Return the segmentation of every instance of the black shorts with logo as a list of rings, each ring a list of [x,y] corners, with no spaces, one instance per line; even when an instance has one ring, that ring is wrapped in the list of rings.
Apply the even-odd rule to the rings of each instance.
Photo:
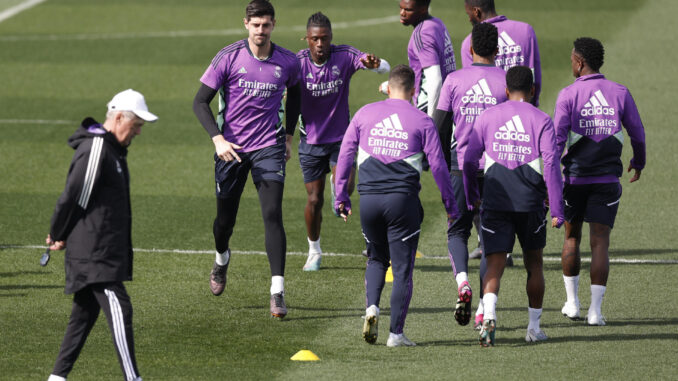
[[[223,198],[239,197],[242,193],[250,171],[252,172],[253,183],[257,184],[263,180],[276,181],[284,184],[286,163],[285,157],[286,151],[285,142],[257,150],[244,153],[238,152],[241,162],[234,160],[227,162],[220,159],[216,154],[214,155],[215,167],[216,197]]]
[[[523,251],[543,249],[546,244],[546,233],[547,223],[545,210],[533,212],[518,212],[485,210],[481,210],[480,216],[481,220],[481,228],[483,231],[481,236],[484,252],[488,255],[501,252],[506,253],[512,252],[516,236],[517,236]]]
[[[587,184],[574,185],[566,183],[564,186],[563,197],[565,205],[564,212],[566,220],[571,223],[578,223],[584,221],[590,223],[599,223],[613,227],[622,193],[621,183]]]

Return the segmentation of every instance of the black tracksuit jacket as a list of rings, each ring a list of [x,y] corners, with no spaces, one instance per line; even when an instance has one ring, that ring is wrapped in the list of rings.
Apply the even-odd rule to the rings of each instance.
[[[91,118],[87,118],[69,139],[68,143],[75,151],[69,170],[65,188],[57,203],[51,221],[50,235],[54,241],[66,241],[65,268],[65,294],[74,293],[90,284],[132,280],[132,271],[133,253],[131,239],[131,210],[129,192],[129,174],[126,160],[127,148],[122,146],[112,134]]]

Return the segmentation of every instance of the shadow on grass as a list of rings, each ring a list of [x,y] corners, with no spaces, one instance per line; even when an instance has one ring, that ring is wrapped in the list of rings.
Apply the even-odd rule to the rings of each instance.
[[[42,271],[18,271],[16,272],[0,272],[0,277],[13,277],[25,275],[36,275],[45,274],[48,272]]]
[[[498,337],[496,342],[498,346],[507,345],[505,346],[520,347],[534,345],[543,345],[564,343],[573,342],[608,342],[629,341],[652,340],[666,340],[674,342],[678,339],[678,333],[654,333],[650,334],[613,334],[593,335],[589,336],[583,335],[573,336],[551,337],[546,341],[541,343],[528,343],[522,338],[510,338],[502,339]],[[591,328],[593,331],[594,327]]]
[[[610,247],[609,254],[610,258],[628,256],[637,257],[635,256],[656,255],[678,253],[678,250],[674,249],[654,249],[650,248],[644,249],[639,249],[617,250],[614,247],[614,242],[612,242]],[[591,258],[591,252],[586,248],[582,244],[581,251],[581,256]],[[555,257],[559,258],[562,254],[560,252],[556,253],[551,252],[549,253],[544,253],[544,257]]]
[[[0,285],[0,290],[15,290],[36,289],[59,289],[65,287],[62,285],[2,285],[1,287]]]

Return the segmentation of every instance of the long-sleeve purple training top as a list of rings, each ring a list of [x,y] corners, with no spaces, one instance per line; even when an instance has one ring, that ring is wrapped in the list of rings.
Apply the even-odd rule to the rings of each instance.
[[[431,16],[425,19],[415,26],[410,38],[407,49],[409,65],[415,73],[415,93],[413,99],[415,104],[419,109],[423,109],[427,107],[436,107],[436,105],[427,105],[429,95],[422,93],[423,85],[426,81],[423,71],[426,68],[436,65],[440,65],[441,77],[443,81],[448,74],[456,70],[456,64],[453,45],[447,29],[444,23],[436,17]]]
[[[564,181],[571,184],[617,183],[623,172],[621,157],[623,145],[622,124],[630,137],[633,154],[630,164],[632,168],[643,169],[646,162],[645,131],[638,110],[632,96],[626,87],[607,79],[599,73],[579,77],[569,86],[560,91],[554,113],[554,122],[556,130],[559,157],[568,149],[562,158]]]
[[[469,137],[477,117],[487,109],[507,100],[506,91],[506,72],[492,65],[475,64],[452,73],[444,80],[437,108],[444,111],[453,113],[454,130],[451,145],[451,170],[459,170],[463,168],[463,159]],[[484,168],[484,159],[480,160],[480,169]]]
[[[469,140],[463,168],[464,183],[467,205],[471,209],[479,198],[478,185],[476,175],[479,161],[484,152],[486,158],[482,205],[483,209],[500,211],[527,212],[543,210],[544,202],[548,197],[552,217],[564,218],[562,196],[563,186],[556,143],[554,126],[549,116],[529,103],[510,100],[485,111],[478,119]],[[541,162],[543,159],[543,175]]]
[[[498,53],[495,60],[496,67],[500,67],[506,71],[514,66],[526,66],[532,69],[534,75],[535,93],[533,103],[538,107],[542,81],[541,74],[541,68],[539,48],[536,35],[533,29],[529,24],[523,22],[507,19],[503,14],[483,21],[492,24],[498,28]],[[471,43],[471,33],[462,41],[461,52],[462,67],[468,67],[473,63],[470,51]]]
[[[286,87],[294,86],[299,80],[300,65],[294,53],[277,45],[272,44],[270,57],[261,61],[252,55],[247,39],[236,42],[220,50],[201,78],[201,82],[211,88],[219,91],[219,105],[217,124],[225,139],[243,147],[238,151],[249,152],[284,142],[285,130],[282,121],[282,100]]]
[[[441,148],[438,134],[432,119],[405,100],[397,99],[388,99],[366,105],[355,114],[343,138],[336,168],[335,180],[337,195],[334,207],[337,208],[342,202],[348,210],[351,206],[347,186],[350,173],[357,152],[358,183],[357,187],[359,194],[410,193],[418,194],[421,188],[420,179],[425,154],[431,171],[441,193],[443,203],[448,214],[454,218],[459,216],[446,163]]]
[[[366,69],[361,59],[366,57],[366,54],[349,45],[331,45],[329,59],[323,65],[318,65],[313,62],[308,48],[296,53],[301,65],[301,79],[302,83],[301,96],[301,113],[300,128],[301,136],[310,144],[327,144],[341,141],[350,121],[349,106],[348,102],[350,79],[357,70]]]

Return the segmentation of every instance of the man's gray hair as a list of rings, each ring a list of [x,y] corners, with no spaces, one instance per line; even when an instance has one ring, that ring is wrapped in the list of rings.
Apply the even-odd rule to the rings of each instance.
[[[130,120],[137,118],[137,116],[134,112],[130,111],[123,111],[111,110],[106,113],[106,119],[110,119],[114,118],[117,113],[122,113],[124,118]]]

